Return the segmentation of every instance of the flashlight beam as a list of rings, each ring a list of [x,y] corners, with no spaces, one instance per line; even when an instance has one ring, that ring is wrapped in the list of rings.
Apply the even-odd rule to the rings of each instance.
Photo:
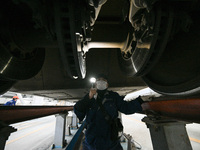
[[[97,82],[96,81],[96,78],[92,77],[91,79],[90,77],[90,82],[93,83]]]

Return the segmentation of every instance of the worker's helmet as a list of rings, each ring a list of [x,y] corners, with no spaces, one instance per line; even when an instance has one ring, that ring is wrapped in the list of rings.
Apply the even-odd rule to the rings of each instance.
[[[19,97],[17,96],[13,96],[13,99],[19,99]]]

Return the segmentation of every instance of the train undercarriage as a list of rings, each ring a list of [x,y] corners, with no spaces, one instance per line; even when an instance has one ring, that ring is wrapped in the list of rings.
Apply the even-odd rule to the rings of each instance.
[[[200,22],[199,17],[200,13],[199,0],[129,0],[54,0],[28,0],[4,0],[0,2],[0,27],[0,94],[4,93],[19,82],[34,78],[38,73],[43,75],[46,69],[42,69],[45,61],[54,56],[60,64],[56,66],[62,74],[66,74],[67,81],[74,82],[77,86],[71,88],[81,88],[82,86],[77,81],[83,81],[95,66],[87,67],[96,63],[95,60],[88,62],[87,58],[91,53],[95,53],[97,49],[103,53],[109,53],[113,50],[116,55],[109,54],[107,59],[102,55],[98,55],[103,63],[108,64],[113,59],[117,59],[119,67],[127,81],[133,78],[141,78],[144,83],[157,92],[166,95],[193,95],[199,93],[200,81],[200,58]],[[53,89],[47,82],[52,82],[47,79],[45,88],[44,83],[41,78],[41,84],[43,88],[36,87],[29,85],[24,89],[17,86],[19,90],[42,90]],[[48,71],[51,72],[56,71],[52,67],[54,63],[51,60]],[[50,49],[55,49],[57,57],[53,54],[49,53]],[[116,74],[114,65],[112,67],[112,74]],[[58,85],[57,89],[68,87]],[[126,85],[135,85],[131,82]]]

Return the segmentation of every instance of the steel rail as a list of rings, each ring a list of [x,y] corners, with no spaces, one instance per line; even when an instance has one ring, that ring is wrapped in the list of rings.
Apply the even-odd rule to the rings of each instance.
[[[55,114],[62,113],[66,113],[69,111],[73,110],[73,106],[0,106],[0,121],[2,121],[7,124],[10,124],[15,123],[32,119],[38,118]]]
[[[157,101],[146,102],[142,104],[143,109],[146,114],[148,115],[148,114],[156,116],[162,116],[177,119],[175,120],[180,120],[194,122],[200,123],[200,98],[191,98],[189,99],[182,99]]]

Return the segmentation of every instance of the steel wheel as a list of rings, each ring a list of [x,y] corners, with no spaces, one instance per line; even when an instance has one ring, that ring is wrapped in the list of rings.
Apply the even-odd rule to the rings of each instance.
[[[76,78],[78,77],[82,79],[85,78],[86,74],[86,56],[84,51],[83,50],[84,43],[83,40],[83,33],[81,15],[81,8],[77,10],[77,6],[81,5],[81,1],[77,0],[73,1],[59,1],[55,2],[55,17],[56,31],[59,47],[62,60],[63,63],[66,71],[71,78]]]
[[[156,91],[163,94],[170,95],[186,95],[198,93],[200,89],[200,69],[199,71],[200,65],[200,54],[199,50],[200,44],[200,26],[199,28],[200,21],[194,18],[200,15],[199,10],[194,12],[189,12],[184,19],[184,14],[182,14],[183,19],[179,18],[181,13],[177,12],[176,22],[174,22],[174,29],[177,25],[179,30],[174,33],[173,39],[168,42],[166,49],[159,61],[154,67],[147,75],[143,77],[144,80],[147,84],[149,86]],[[182,25],[182,29],[179,23],[182,21],[188,21],[187,27]]]
[[[146,10],[142,10],[135,15],[134,18],[135,25],[133,35],[134,39],[131,46],[132,48],[127,50],[120,53],[119,54],[119,64],[121,68],[121,69],[126,75],[131,76],[142,76],[149,72],[152,68],[157,62],[165,47],[167,40],[169,36],[169,30],[171,29],[173,12],[170,7],[164,7],[158,4],[154,6],[154,7],[149,14]]]
[[[23,80],[28,79],[36,75],[41,69],[44,61],[45,55],[45,50],[39,48],[29,52],[26,52],[21,49],[11,42],[7,42],[9,43],[0,44],[0,76],[6,79],[11,80]]]

